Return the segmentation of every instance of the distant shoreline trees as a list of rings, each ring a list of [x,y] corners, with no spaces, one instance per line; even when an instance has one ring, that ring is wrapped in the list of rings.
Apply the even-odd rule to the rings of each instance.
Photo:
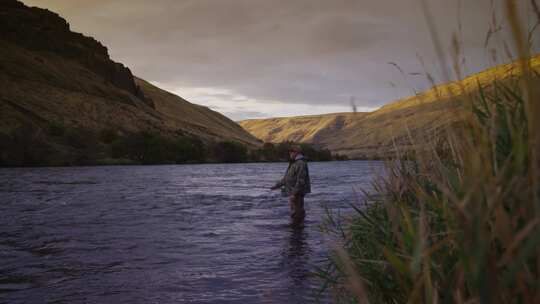
[[[244,144],[233,141],[205,142],[194,136],[182,135],[171,137],[149,132],[127,133],[107,128],[98,131],[80,127],[68,127],[63,124],[51,123],[45,126],[29,125],[20,127],[10,134],[0,134],[0,166],[59,166],[137,164],[141,165],[164,164],[221,163],[274,162],[287,161],[288,149],[294,142],[272,143],[265,143],[259,148],[250,149]],[[328,149],[321,149],[309,144],[300,144],[308,160],[315,161],[348,160],[347,156],[333,155]]]

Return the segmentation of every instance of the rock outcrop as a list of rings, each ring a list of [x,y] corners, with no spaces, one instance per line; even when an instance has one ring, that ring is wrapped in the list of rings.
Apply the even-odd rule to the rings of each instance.
[[[29,8],[19,1],[13,0],[0,0],[0,38],[26,48],[33,51],[50,52],[77,62],[102,77],[113,85],[130,93],[152,106],[152,101],[146,97],[136,84],[132,73],[130,69],[121,64],[111,60],[107,48],[93,38],[85,36],[79,33],[72,32],[68,23],[57,14],[48,10],[34,7]]]
[[[230,141],[253,147],[260,145],[259,141],[234,122],[221,114],[199,105],[193,104],[150,83],[134,76],[128,68],[111,60],[106,47],[94,39],[71,31],[68,23],[55,13],[42,9],[28,7],[16,0],[0,0],[0,165],[62,165],[108,163],[112,157],[115,162],[125,156],[117,151],[145,150],[145,142],[161,157],[173,157],[167,161],[185,159],[181,154],[201,150],[199,146],[210,147],[220,142]],[[171,156],[170,151],[181,155]],[[162,149],[165,145],[170,148]]]

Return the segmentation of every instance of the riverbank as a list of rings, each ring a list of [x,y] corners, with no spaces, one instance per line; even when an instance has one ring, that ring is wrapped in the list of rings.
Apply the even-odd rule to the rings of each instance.
[[[435,134],[426,133],[412,138],[416,145],[410,158],[396,147],[396,160],[387,162],[387,175],[380,177],[373,185],[377,195],[367,197],[366,201],[356,209],[357,214],[343,234],[345,238],[343,247],[335,251],[333,270],[320,272],[320,276],[331,286],[339,300],[378,303],[537,303],[540,299],[540,217],[539,182],[540,176],[539,147],[540,113],[538,105],[540,78],[538,71],[529,70],[524,60],[523,75],[479,87],[476,93],[458,96],[471,107],[464,123]]]
[[[114,132],[105,132],[101,134],[95,134],[89,130],[73,130],[67,131],[61,128],[52,128],[51,135],[55,135],[62,148],[57,147],[39,139],[27,130],[8,140],[0,141],[0,167],[87,166],[116,165],[144,165],[177,164],[230,163],[242,163],[287,161],[288,149],[294,142],[285,142],[277,144],[266,143],[256,148],[232,141],[212,142],[204,142],[194,137],[180,137],[173,140],[157,134],[147,133],[118,135]],[[347,156],[342,156],[309,144],[301,144],[304,154],[312,161],[348,160]],[[9,144],[14,141],[23,144]]]

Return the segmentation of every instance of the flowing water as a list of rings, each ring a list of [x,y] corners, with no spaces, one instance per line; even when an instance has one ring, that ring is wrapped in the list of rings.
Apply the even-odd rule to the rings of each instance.
[[[318,266],[324,266],[328,243],[318,228],[325,215],[324,206],[342,214],[351,213],[350,203],[359,199],[355,189],[368,187],[373,175],[382,168],[381,162],[349,161],[345,162],[310,163],[313,193],[306,197],[307,218],[303,229],[291,228],[287,200],[278,193],[267,190],[286,170],[286,163],[102,167],[0,169],[0,303],[286,303],[329,302],[329,295],[318,295],[321,283],[310,274]]]

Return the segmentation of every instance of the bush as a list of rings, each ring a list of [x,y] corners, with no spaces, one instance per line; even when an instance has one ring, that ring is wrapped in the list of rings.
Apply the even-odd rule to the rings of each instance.
[[[130,134],[115,141],[111,146],[111,155],[113,158],[124,159],[130,159],[142,164],[148,164],[163,163],[168,161],[171,162],[174,160],[174,155],[167,155],[166,150],[163,144],[164,140],[160,137],[156,135],[148,133],[138,133],[134,134]]]
[[[333,155],[335,156],[333,156],[335,160],[340,161],[345,161],[349,160],[349,157],[347,155],[335,154]]]
[[[27,125],[23,125],[16,129],[10,134],[2,136],[2,140],[0,158],[0,165],[7,166],[24,166],[47,165],[54,151],[50,145],[46,140],[43,130],[38,127],[29,124]]]
[[[64,125],[56,123],[50,123],[48,127],[48,134],[51,136],[56,137],[60,137],[64,135],[66,129]]]
[[[115,141],[119,138],[118,133],[116,130],[108,128],[101,130],[99,134],[99,139],[102,143],[109,144],[113,143]]]
[[[217,161],[227,163],[234,163],[247,162],[248,158],[248,155],[246,146],[236,142],[228,141],[225,141],[214,144],[212,148],[212,152],[213,156]]]
[[[182,163],[189,162],[201,162],[205,160],[205,152],[203,143],[199,139],[188,137],[181,137],[174,139],[167,138],[157,134],[147,133],[136,133],[127,135],[114,141],[111,146],[111,157],[119,159],[129,159],[142,164]]]
[[[288,141],[275,145],[271,143],[265,143],[261,148],[253,150],[250,155],[250,160],[255,161],[288,161],[288,152],[291,145],[295,145],[295,143]],[[308,160],[315,161],[330,161],[335,158],[328,149],[317,149],[312,145],[303,143],[301,146],[304,154]]]
[[[176,163],[204,162],[206,159],[206,151],[204,145],[202,141],[196,138],[186,137],[182,137],[173,142],[174,147],[173,148],[176,154]]]
[[[87,155],[92,154],[99,148],[98,146],[99,144],[98,135],[92,130],[81,127],[75,127],[66,129],[63,133],[63,140],[65,144],[76,149],[81,150],[85,150],[83,153]]]
[[[315,161],[331,161],[333,158],[331,152],[327,149],[317,149],[313,146],[308,144],[301,144],[302,150],[304,155],[308,156],[309,159]]]

